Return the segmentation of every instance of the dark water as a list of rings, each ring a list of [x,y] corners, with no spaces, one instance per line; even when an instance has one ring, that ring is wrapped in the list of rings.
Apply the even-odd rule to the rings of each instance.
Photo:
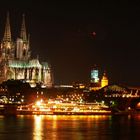
[[[0,116],[0,140],[139,140],[140,138],[140,115],[130,116],[50,116],[52,115],[44,116],[26,116],[20,115],[22,116]]]

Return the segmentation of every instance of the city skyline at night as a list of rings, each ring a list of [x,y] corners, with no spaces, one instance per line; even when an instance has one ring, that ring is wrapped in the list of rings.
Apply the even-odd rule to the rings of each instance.
[[[110,2],[102,3],[94,2],[92,5],[89,1],[85,2],[63,2],[50,2],[46,1],[46,3],[33,1],[23,2],[19,2],[15,0],[11,2],[6,1],[1,4],[3,5],[0,11],[0,39],[1,41],[4,31],[4,25],[7,11],[9,11],[11,19],[11,31],[15,38],[19,33],[17,29],[20,24],[20,18],[23,13],[26,15],[27,27],[28,31],[29,29],[30,37],[32,54],[35,59],[39,53],[39,58],[43,61],[48,61],[51,65],[53,70],[54,76],[54,80],[55,84],[70,84],[75,81],[90,82],[90,72],[95,63],[98,65],[101,74],[105,70],[111,83],[120,83],[135,86],[139,86],[140,78],[139,74],[140,68],[139,55],[140,47],[140,38],[139,34],[140,30],[140,26],[139,18],[140,20],[139,8],[139,4],[121,3],[116,3]]]
[[[13,140],[31,140],[29,139],[38,140],[65,140],[69,139],[74,140],[94,140],[133,139],[138,140],[140,135],[139,133],[140,123],[140,63],[139,59],[140,55],[140,2],[123,0],[124,1],[116,1],[108,0],[104,1],[92,0],[30,0],[1,0],[0,3],[0,140],[10,139]]]

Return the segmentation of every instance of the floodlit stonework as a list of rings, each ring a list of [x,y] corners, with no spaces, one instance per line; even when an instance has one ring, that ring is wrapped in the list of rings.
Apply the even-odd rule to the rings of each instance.
[[[0,55],[0,83],[2,83],[2,82],[10,79],[19,80],[25,80],[26,82],[37,83],[41,83],[46,86],[49,87],[51,87],[53,83],[52,77],[52,73],[50,65],[46,62],[40,62],[38,58],[35,59],[31,59],[30,45],[29,36],[27,37],[26,31],[25,20],[25,16],[23,15],[22,23],[20,32],[20,36],[15,40],[17,41],[13,41],[11,35],[10,23],[9,16],[9,12],[7,15],[4,36],[1,42]]]

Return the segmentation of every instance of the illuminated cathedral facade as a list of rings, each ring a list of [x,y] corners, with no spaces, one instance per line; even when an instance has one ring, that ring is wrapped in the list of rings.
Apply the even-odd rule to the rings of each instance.
[[[9,12],[7,15],[5,29],[3,38],[0,44],[0,83],[2,83],[2,82],[10,79],[19,80],[23,80],[30,83],[41,83],[47,87],[52,87],[53,83],[52,77],[52,73],[50,65],[46,62],[44,62],[40,63],[39,59],[31,59],[31,54],[30,45],[29,36],[27,37],[25,22],[25,17],[23,14],[21,28],[19,37],[14,41],[12,40],[11,33],[10,25]]]

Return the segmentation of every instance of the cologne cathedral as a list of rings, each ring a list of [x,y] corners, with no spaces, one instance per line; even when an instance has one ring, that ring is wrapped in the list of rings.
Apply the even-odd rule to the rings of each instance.
[[[29,37],[27,37],[25,21],[25,17],[23,14],[21,26],[20,33],[19,37],[14,41],[12,40],[11,33],[10,23],[9,12],[7,15],[5,29],[3,39],[1,40],[0,47],[0,83],[2,83],[2,82],[10,79],[19,80],[23,80],[30,83],[41,83],[41,84],[46,86],[47,87],[51,87],[53,83],[52,82],[52,74],[50,66],[47,62],[43,62],[41,63],[38,58],[36,59],[31,59],[31,54]]]

